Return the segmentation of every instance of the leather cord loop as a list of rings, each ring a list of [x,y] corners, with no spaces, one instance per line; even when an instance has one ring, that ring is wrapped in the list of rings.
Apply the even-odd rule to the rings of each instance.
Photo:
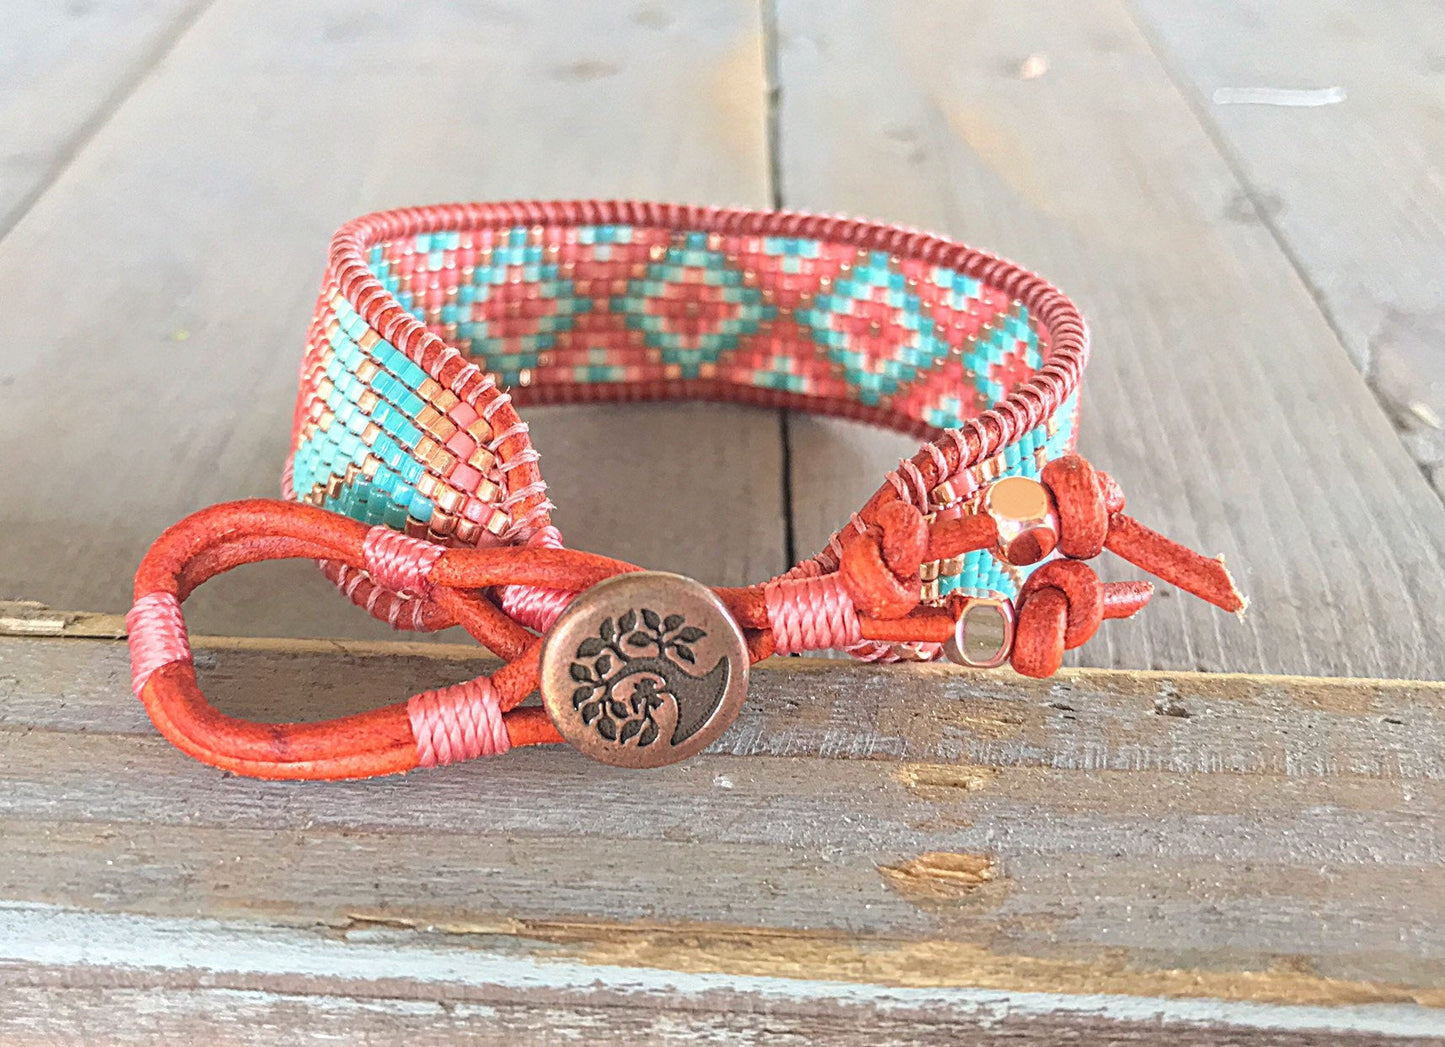
[[[1059,551],[1065,556],[1077,560],[1093,559],[1103,551],[1109,524],[1109,514],[1095,470],[1085,459],[1076,455],[1070,455],[1045,464],[1040,479],[1051,492],[1057,506],[1059,521]]]
[[[845,538],[839,571],[845,586],[856,608],[862,613],[882,618],[901,618],[918,605],[920,589],[919,569],[929,546],[929,529],[920,512],[909,503],[892,501],[881,506],[875,516],[875,523]]]

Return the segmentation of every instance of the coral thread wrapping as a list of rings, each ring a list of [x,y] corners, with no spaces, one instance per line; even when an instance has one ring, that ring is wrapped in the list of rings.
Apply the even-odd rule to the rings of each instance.
[[[510,740],[495,691],[489,678],[479,677],[459,684],[417,694],[407,701],[407,712],[416,744],[419,766],[432,767],[484,756],[500,755],[510,750]]]
[[[830,573],[812,577],[779,578],[764,586],[765,605],[778,654],[849,647],[860,642],[862,638],[857,612],[837,573]]]
[[[428,576],[436,561],[445,552],[442,546],[398,533],[383,525],[377,525],[368,530],[363,548],[367,572],[377,584],[397,594],[423,595],[429,587]]]
[[[153,592],[137,599],[126,617],[132,668],[132,691],[138,697],[151,674],[164,666],[176,662],[191,662],[192,656],[178,598],[173,593]]]
[[[547,632],[576,594],[570,591],[518,585],[501,586],[500,605],[503,611],[516,622],[539,632]]]
[[[540,632],[548,631],[575,595],[572,591],[519,585],[500,586],[499,602],[503,611],[516,622]],[[560,532],[554,525],[549,524],[534,531],[526,540],[527,545],[541,548],[562,549],[563,544]]]

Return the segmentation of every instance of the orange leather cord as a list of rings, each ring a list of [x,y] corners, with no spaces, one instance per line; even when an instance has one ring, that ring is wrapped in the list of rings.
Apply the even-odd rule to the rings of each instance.
[[[1108,548],[1131,562],[1229,611],[1245,605],[1223,565],[1187,550],[1125,516],[1117,485],[1075,455],[1048,464],[1042,478],[1058,505],[1061,556],[1036,570],[1020,592],[1012,666],[1023,675],[1044,676],[1058,670],[1064,651],[1088,641],[1105,618],[1129,617],[1147,602],[1153,587],[1144,582],[1104,583],[1082,559]],[[160,731],[181,749],[206,762],[245,775],[280,778],[366,777],[409,770],[418,765],[418,747],[406,703],[317,723],[255,723],[226,716],[205,701],[182,637],[160,644],[159,665],[137,664],[137,692]],[[569,549],[530,547],[450,548],[427,556],[425,611],[428,622],[459,625],[507,661],[490,679],[511,747],[561,741],[542,709],[518,707],[537,687],[540,638],[502,611],[493,595],[500,586],[524,585],[576,593],[617,574],[641,569],[622,561]],[[203,581],[242,564],[278,558],[320,559],[357,568],[367,567],[368,527],[348,517],[288,501],[250,500],[205,508],[165,531],[150,548],[135,577],[137,606],[180,604]],[[952,632],[956,616],[947,608],[919,606],[918,570],[924,558],[950,557],[993,546],[998,535],[992,519],[979,513],[927,524],[919,510],[884,491],[846,541],[839,572],[864,638],[888,642],[944,642]],[[715,590],[743,629],[754,661],[772,654],[774,643],[764,585]]]

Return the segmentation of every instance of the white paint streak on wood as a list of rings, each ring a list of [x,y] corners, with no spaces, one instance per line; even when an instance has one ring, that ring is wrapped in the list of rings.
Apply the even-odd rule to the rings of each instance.
[[[1211,97],[1215,105],[1266,105],[1299,108],[1319,107],[1338,104],[1346,99],[1348,93],[1341,85],[1322,88],[1304,89],[1269,87],[1216,87]]]
[[[70,911],[46,906],[0,905],[0,960],[46,965],[182,971],[203,985],[215,974],[281,975],[344,983],[397,979],[422,986],[432,983],[517,992],[586,993],[600,986],[621,997],[663,997],[673,1004],[718,993],[778,1001],[826,1001],[886,1013],[893,1010],[931,1013],[934,1019],[1073,1014],[1145,1024],[1174,1023],[1264,1031],[1326,1031],[1408,1036],[1439,1035],[1440,1017],[1428,1007],[1373,1005],[1321,1008],[1182,999],[1165,1000],[1106,995],[1074,995],[958,989],[915,989],[753,976],[697,974],[530,959],[425,935],[381,932],[366,940],[340,940],[284,927],[254,927],[241,936],[233,926],[213,921],[142,918]]]

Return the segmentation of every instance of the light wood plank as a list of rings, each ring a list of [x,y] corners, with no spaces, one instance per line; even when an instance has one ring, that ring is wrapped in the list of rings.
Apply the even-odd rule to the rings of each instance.
[[[789,206],[851,212],[942,230],[1018,258],[1076,295],[1092,320],[1096,351],[1085,386],[1082,450],[1121,479],[1139,518],[1198,548],[1226,555],[1253,604],[1245,625],[1166,591],[1136,622],[1110,624],[1080,655],[1094,665],[1441,678],[1445,670],[1437,623],[1445,617],[1445,515],[1273,238],[1261,226],[1232,218],[1241,188],[1119,2],[1060,0],[1032,7],[1026,18],[985,3],[828,4],[779,2],[782,186]],[[791,425],[793,503],[800,548],[813,549],[842,522],[910,444],[840,424],[797,419]],[[1025,79],[1020,65],[1033,53],[1047,55],[1046,74]]]
[[[743,719],[708,755],[645,776],[595,764],[566,749],[519,751],[501,759],[364,783],[265,783],[218,773],[170,749],[127,697],[123,643],[63,638],[0,638],[0,979],[23,990],[0,1006],[0,1030],[77,1029],[116,1015],[136,991],[156,991],[155,1023],[214,1003],[216,1023],[264,1013],[291,1027],[444,1028],[454,1012],[416,1006],[534,1008],[522,1029],[566,1029],[590,1022],[684,1043],[700,1023],[739,1043],[759,1034],[740,1014],[776,1012],[789,1035],[851,1023],[885,1043],[929,1008],[938,1030],[1044,1042],[1068,1025],[1123,1039],[1166,1025],[1228,1030],[1243,1042],[1288,1042],[1287,1033],[1344,1039],[1445,1033],[1445,899],[1432,887],[1445,854],[1445,684],[1073,670],[1047,683],[936,667],[872,667],[793,659],[761,666]],[[197,639],[203,682],[227,711],[262,718],[332,715],[475,673],[486,664],[470,647]],[[43,1020],[15,1005],[60,982],[70,986],[57,1017]],[[988,1027],[983,1018],[1004,1006],[1021,1025]],[[126,1036],[153,1028],[126,1020]]]
[[[767,200],[763,58],[758,11],[750,0],[640,7],[624,14],[590,5],[305,4],[218,0],[0,245],[0,282],[9,304],[0,367],[7,382],[0,429],[12,497],[0,511],[0,593],[115,612],[127,606],[131,572],[151,538],[185,512],[228,498],[275,493],[289,433],[296,369],[330,234],[341,221],[372,208],[464,198],[626,195],[762,205]],[[570,543],[727,584],[764,577],[785,565],[777,413],[684,406],[528,412]],[[197,627],[231,633],[385,635],[303,563],[251,569],[219,580],[196,597]],[[618,493],[648,491],[645,505]],[[679,443],[708,453],[679,455]]]
[[[1445,493],[1445,296],[1437,275],[1445,264],[1445,12],[1427,0],[1361,5],[1339,0],[1183,5],[1152,0],[1130,0],[1144,28],[1219,138],[1245,186],[1230,212],[1236,221],[1264,224],[1283,242],[1352,358],[1387,406],[1417,461],[1432,475],[1437,492]],[[1216,90],[1260,86],[1293,89],[1342,88],[1343,101],[1322,107],[1216,104]]]
[[[1049,1047],[1062,1043],[1155,1044],[1164,1040],[1187,1047],[1255,1043],[1286,1047],[1339,1043],[1360,1047],[1439,1044],[1431,1026],[1391,1007],[1361,1006],[1333,1016],[1303,1008],[1179,1003],[1104,997],[1072,998],[959,990],[948,992],[888,991],[871,996],[852,986],[820,985],[829,998],[793,998],[765,979],[681,977],[661,988],[641,981],[635,971],[586,969],[591,977],[612,979],[605,985],[555,992],[402,979],[346,982],[351,996],[320,995],[291,981],[207,969],[178,971],[96,967],[17,970],[0,963],[0,1032],[15,1046],[97,1041],[117,1045],[194,1042],[246,1045],[312,1041],[384,1046],[404,1042],[461,1044],[652,1043],[800,1047],[820,1043],[850,1047],[930,1047],[967,1042]],[[274,938],[247,945],[275,948]],[[527,976],[534,968],[511,963]]]
[[[0,36],[0,236],[10,229],[27,207],[43,192],[86,138],[98,127],[182,33],[204,5],[200,0],[103,0],[99,2],[10,4],[4,12],[5,30]]]

